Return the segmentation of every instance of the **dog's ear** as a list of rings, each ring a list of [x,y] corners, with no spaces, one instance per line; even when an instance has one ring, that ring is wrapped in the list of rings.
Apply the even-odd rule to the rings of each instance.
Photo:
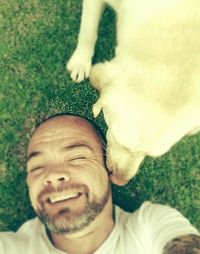
[[[103,63],[99,63],[94,65],[91,70],[90,75],[90,80],[94,88],[96,88],[99,92],[102,89],[105,84],[109,83],[112,79],[111,63],[107,62]]]
[[[97,102],[94,104],[92,109],[94,117],[95,118],[98,116],[102,108],[103,107],[101,98],[99,98]]]

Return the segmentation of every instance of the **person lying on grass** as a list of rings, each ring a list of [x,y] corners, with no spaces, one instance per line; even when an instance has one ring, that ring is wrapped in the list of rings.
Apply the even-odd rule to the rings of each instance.
[[[132,213],[126,212],[112,203],[111,184],[108,171],[105,166],[104,149],[104,142],[98,130],[87,120],[78,116],[65,114],[54,116],[46,120],[34,131],[28,147],[27,158],[27,181],[31,203],[38,217],[24,223],[17,232],[0,232],[0,254],[7,254],[67,254],[141,254],[147,254],[200,253],[200,236],[198,231],[175,209],[166,206],[144,202],[139,209]]]

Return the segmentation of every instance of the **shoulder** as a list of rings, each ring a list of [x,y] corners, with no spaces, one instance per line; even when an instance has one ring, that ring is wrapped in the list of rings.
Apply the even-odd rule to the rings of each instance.
[[[138,222],[142,221],[143,223],[145,218],[149,221],[150,220],[152,220],[159,215],[162,216],[165,214],[169,215],[170,214],[177,214],[181,216],[181,215],[177,210],[165,205],[159,204],[154,204],[148,201],[144,201],[139,208],[133,212],[126,212],[120,208],[118,207],[116,207],[116,213],[118,217],[122,220],[122,219],[127,220],[131,220],[133,219],[138,221]]]
[[[188,219],[183,216],[180,212],[175,209],[168,206],[163,205],[159,204],[154,204],[150,202],[144,202],[135,212],[131,213],[124,212],[122,209],[118,209],[118,214],[119,218],[118,219],[120,226],[126,229],[130,232],[135,235],[142,235],[142,239],[143,238],[147,239],[151,246],[154,252],[151,253],[161,253],[166,243],[179,236],[191,234],[199,235],[198,231],[192,226]]]
[[[169,214],[169,212],[173,211],[175,209],[170,208],[170,207],[158,204],[154,204],[148,201],[144,201],[138,209],[133,212],[127,212],[117,206],[115,206],[116,218],[117,223],[121,225],[122,226],[131,228],[135,230],[137,230],[138,227],[140,231],[144,228],[145,231],[154,221],[155,219],[157,223],[157,220],[158,216],[163,216],[164,213]]]
[[[16,253],[20,253],[20,254],[27,249],[28,244],[29,244],[32,237],[35,233],[38,229],[39,231],[40,224],[39,220],[37,218],[26,221],[20,228],[19,228],[17,232],[0,232],[0,253],[4,254]],[[17,250],[16,248],[17,245]]]
[[[128,219],[128,220],[135,219],[139,222],[145,223],[143,222],[150,223],[155,221],[158,222],[159,218],[160,220],[164,220],[164,218],[166,223],[166,219],[169,220],[188,221],[178,210],[167,205],[157,204],[152,203],[149,201],[144,201],[139,208],[133,212],[126,212],[119,208],[117,208],[119,216]]]

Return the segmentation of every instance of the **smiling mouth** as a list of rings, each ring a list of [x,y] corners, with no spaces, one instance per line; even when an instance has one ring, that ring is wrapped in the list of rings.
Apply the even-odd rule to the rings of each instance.
[[[73,192],[71,193],[54,193],[49,196],[46,200],[47,203],[52,204],[56,204],[75,199],[79,197],[84,193],[80,192]]]

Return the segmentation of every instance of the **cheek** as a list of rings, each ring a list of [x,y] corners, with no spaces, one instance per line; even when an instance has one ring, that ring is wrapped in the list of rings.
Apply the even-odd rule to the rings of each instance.
[[[91,184],[92,182],[92,187],[94,191],[95,192],[100,194],[104,193],[108,186],[109,178],[105,168],[104,167],[100,167],[93,175],[93,178]]]
[[[27,177],[27,182],[29,193],[29,197],[31,201],[32,205],[35,209],[38,207],[37,198],[39,193],[40,187],[39,180],[32,177]]]
[[[106,169],[101,165],[95,162],[90,162],[83,166],[81,170],[79,171],[78,180],[87,185],[91,192],[92,191],[94,193],[100,193],[104,191],[108,184],[109,179],[108,176]]]

